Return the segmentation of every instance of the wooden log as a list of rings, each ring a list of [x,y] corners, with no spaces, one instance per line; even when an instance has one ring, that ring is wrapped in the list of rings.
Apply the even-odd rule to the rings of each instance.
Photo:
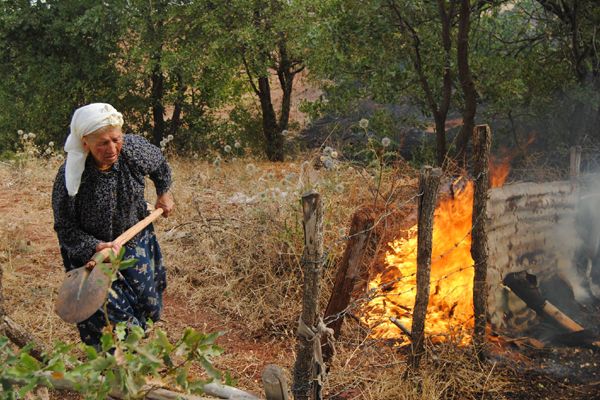
[[[16,345],[21,348],[25,347],[27,344],[31,344],[32,348],[29,352],[30,355],[41,361],[43,357],[44,347],[40,345],[38,340],[36,339],[20,325],[9,317],[5,315],[0,318],[0,333],[4,334]]]
[[[283,371],[278,365],[268,364],[265,368],[262,374],[262,378],[265,395],[267,400],[288,400],[288,387],[287,380]]]
[[[401,322],[396,318],[394,317],[389,317],[390,321],[395,325],[412,341],[412,332]]]
[[[155,400],[213,400],[216,398],[222,399],[249,400],[259,400],[259,398],[245,391],[213,382],[205,386],[205,393],[211,397],[193,395],[176,392],[166,389],[149,387],[141,389],[141,392],[147,391],[144,399]],[[48,384],[50,388],[57,390],[77,391],[74,383],[70,380],[63,378],[57,378],[53,372],[47,371],[39,374],[45,378],[38,384],[41,386]],[[110,397],[118,400],[130,398],[116,388],[110,391]],[[16,380],[7,380],[7,382],[16,385],[23,385],[27,382]]]
[[[320,196],[317,192],[311,191],[302,196],[302,201],[304,236],[303,268],[304,272],[303,293],[303,305],[300,324],[311,329],[317,326],[318,320],[318,302],[320,291],[320,282],[323,259],[323,234],[322,219],[323,215]],[[294,380],[292,390],[295,400],[321,399],[321,388],[317,378],[320,374],[324,373],[316,361],[314,342],[317,338],[310,338],[305,334],[299,333],[294,370]]]
[[[324,320],[328,328],[333,329],[335,339],[339,338],[341,332],[341,328],[345,317],[344,313],[349,305],[355,287],[358,281],[368,279],[368,272],[365,266],[365,259],[370,259],[371,257],[365,257],[365,252],[370,238],[373,234],[372,230],[375,219],[373,213],[367,208],[361,208],[355,212],[352,218],[348,241],[337,271],[331,295],[324,314]],[[326,363],[330,361],[333,354],[333,346],[328,342],[323,343],[323,359]]]
[[[486,224],[488,192],[490,184],[489,175],[489,157],[491,142],[491,131],[488,125],[477,125],[473,132],[474,158],[473,162],[475,175],[472,220],[472,234],[471,255],[474,261],[474,276],[473,293],[474,315],[474,329],[473,342],[476,353],[480,359],[485,358],[485,342],[487,311],[487,297],[488,293],[487,280],[488,250]]]
[[[258,398],[252,394],[231,386],[224,385],[218,382],[211,382],[211,383],[204,385],[204,393],[208,395],[223,399],[250,400],[258,400]]]
[[[570,169],[569,173],[570,179],[575,180],[579,177],[580,173],[581,158],[582,150],[581,146],[572,146],[570,149]]]
[[[412,344],[410,364],[413,368],[417,368],[424,350],[424,331],[427,308],[429,303],[430,285],[430,277],[432,246],[432,237],[434,218],[434,212],[436,204],[438,190],[441,178],[441,169],[428,166],[421,168],[419,183],[418,214],[417,257],[417,274],[416,279],[417,291],[413,311],[413,315],[411,332]]]

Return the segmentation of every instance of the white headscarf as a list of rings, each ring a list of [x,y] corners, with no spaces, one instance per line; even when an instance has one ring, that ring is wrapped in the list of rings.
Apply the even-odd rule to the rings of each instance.
[[[64,149],[67,153],[65,172],[66,185],[69,196],[75,196],[78,192],[88,153],[83,146],[83,137],[101,128],[109,125],[122,127],[123,123],[123,116],[114,107],[109,104],[103,103],[94,103],[81,107],[74,112],[70,126],[70,133],[66,141]]]

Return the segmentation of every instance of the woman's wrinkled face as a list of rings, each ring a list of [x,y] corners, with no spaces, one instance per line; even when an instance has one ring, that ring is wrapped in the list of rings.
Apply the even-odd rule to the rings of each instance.
[[[123,143],[123,135],[120,127],[110,127],[108,128],[104,128],[97,132],[92,133],[83,137],[83,144],[85,149],[90,151],[98,167],[102,169],[112,166],[117,160],[121,151]]]

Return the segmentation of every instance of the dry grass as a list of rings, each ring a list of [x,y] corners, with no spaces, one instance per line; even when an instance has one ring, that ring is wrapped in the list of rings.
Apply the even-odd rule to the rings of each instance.
[[[301,261],[303,235],[299,199],[304,190],[314,186],[321,193],[324,204],[324,231],[328,262],[324,277],[321,304],[327,302],[336,264],[343,251],[349,222],[357,206],[373,201],[373,191],[378,182],[363,171],[341,163],[336,171],[313,170],[310,163],[299,162],[276,164],[241,160],[224,163],[218,168],[207,162],[173,159],[171,163],[175,172],[174,194],[178,209],[173,216],[158,223],[157,228],[168,268],[169,280],[165,301],[164,325],[170,335],[177,336],[186,325],[206,330],[225,332],[220,342],[227,352],[216,362],[220,368],[231,371],[244,389],[260,392],[260,374],[267,363],[277,363],[291,372],[294,358],[296,322],[301,309]],[[36,161],[18,168],[0,164],[0,262],[4,270],[3,282],[6,310],[45,344],[60,340],[70,342],[78,341],[77,329],[60,321],[53,311],[53,304],[63,273],[52,222],[50,195],[57,163]],[[503,377],[495,373],[493,364],[478,364],[468,351],[451,345],[438,347],[427,357],[419,375],[407,375],[403,350],[367,338],[364,327],[348,319],[325,388],[327,398],[386,399],[447,399],[502,398]],[[381,193],[393,193],[389,204],[403,204],[415,194],[415,173],[405,166],[385,173]]]

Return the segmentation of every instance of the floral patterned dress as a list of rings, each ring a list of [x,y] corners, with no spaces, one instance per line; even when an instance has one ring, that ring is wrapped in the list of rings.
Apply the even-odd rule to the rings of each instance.
[[[145,176],[149,176],[155,186],[158,195],[167,192],[171,185],[171,170],[159,149],[140,136],[124,134],[124,142],[118,161],[107,171],[100,171],[95,165],[92,156],[88,156],[77,196],[69,197],[65,184],[65,165],[61,166],[55,179],[52,197],[54,217],[54,228],[57,233],[62,257],[66,271],[82,266],[94,255],[97,243],[112,241],[127,229],[148,215],[147,206],[144,196]],[[162,294],[166,286],[166,273],[160,249],[151,224],[125,245],[125,258],[136,258],[137,262],[133,267],[121,271],[119,278],[114,282],[108,297],[107,310],[111,323],[124,322],[145,328],[147,319],[159,320],[162,306]],[[98,346],[106,320],[103,309],[99,309],[94,315],[77,325],[82,339],[86,344]]]

